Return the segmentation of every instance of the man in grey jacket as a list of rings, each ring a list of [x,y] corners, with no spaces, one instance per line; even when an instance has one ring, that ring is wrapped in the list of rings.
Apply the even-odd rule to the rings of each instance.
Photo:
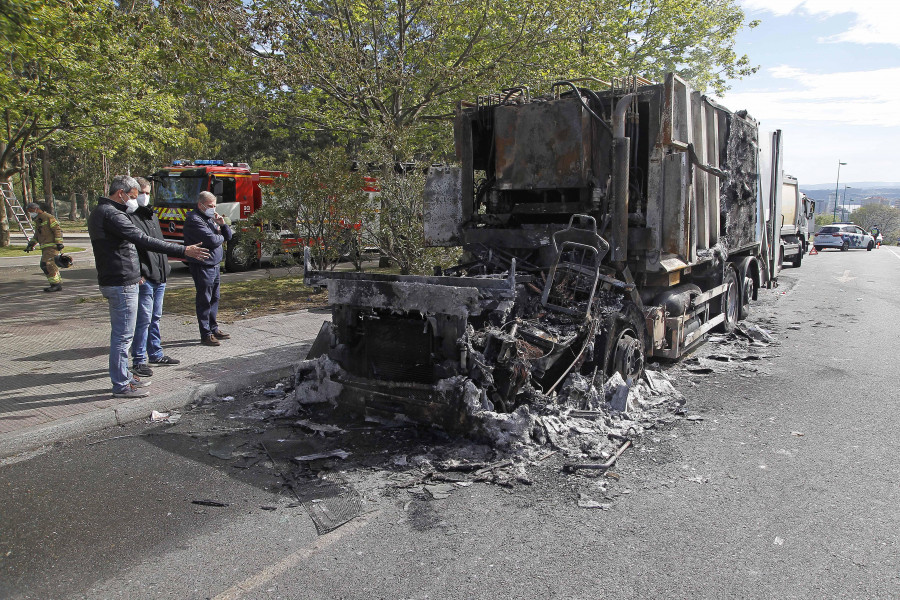
[[[139,284],[141,275],[136,247],[175,256],[202,259],[208,258],[209,252],[198,245],[192,246],[182,246],[150,237],[134,226],[128,215],[129,208],[132,213],[138,206],[139,183],[131,176],[116,176],[110,185],[108,198],[101,198],[97,206],[91,213],[88,220],[88,227],[94,254],[101,294],[108,300],[111,326],[109,368],[114,397],[142,397],[148,395],[142,388],[149,385],[149,381],[132,376],[128,370],[128,350],[131,345],[136,323]]]

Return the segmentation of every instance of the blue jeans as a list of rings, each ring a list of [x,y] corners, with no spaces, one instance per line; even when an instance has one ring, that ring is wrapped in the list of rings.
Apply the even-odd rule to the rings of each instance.
[[[139,297],[135,330],[130,352],[134,364],[146,363],[149,359],[155,361],[159,360],[164,355],[161,345],[161,338],[159,325],[163,309],[163,303],[166,284],[146,281],[139,286]]]
[[[131,344],[134,333],[138,306],[138,283],[125,286],[100,286],[101,294],[108,300],[111,326],[109,364],[109,373],[114,393],[125,392],[128,388],[131,380],[131,376],[128,370],[128,350]]]

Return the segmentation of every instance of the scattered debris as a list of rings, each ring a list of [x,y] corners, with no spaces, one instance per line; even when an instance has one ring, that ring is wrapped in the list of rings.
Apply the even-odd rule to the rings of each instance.
[[[611,508],[611,505],[607,503],[602,503],[592,499],[583,493],[579,493],[578,504],[579,508],[598,509],[607,510]]]
[[[211,500],[193,500],[191,504],[213,507],[225,507],[229,506],[229,504]]]
[[[337,449],[335,450],[312,454],[294,457],[294,460],[298,462],[305,462],[333,458],[345,459],[351,454],[344,450]]]
[[[159,422],[169,419],[169,412],[161,412],[154,410],[151,413],[151,422]]]
[[[791,431],[790,434],[794,436],[801,437],[805,435],[804,433],[797,431]]]

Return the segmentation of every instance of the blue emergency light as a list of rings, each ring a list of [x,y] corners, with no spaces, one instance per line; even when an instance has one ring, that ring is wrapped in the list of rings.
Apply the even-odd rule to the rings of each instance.
[[[219,166],[224,165],[224,160],[197,160],[193,162],[195,165],[214,166]]]

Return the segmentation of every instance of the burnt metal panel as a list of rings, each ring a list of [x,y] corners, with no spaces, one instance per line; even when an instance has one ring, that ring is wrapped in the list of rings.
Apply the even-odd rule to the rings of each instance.
[[[456,246],[461,244],[461,229],[463,224],[471,215],[471,210],[466,214],[464,209],[472,201],[463,197],[463,171],[458,167],[437,167],[430,169],[424,191],[424,204],[425,212],[424,225],[425,247],[444,246]]]
[[[423,319],[404,319],[395,317],[387,320],[375,319],[365,319],[363,323],[364,333],[366,366],[368,376],[380,381],[405,381],[423,383],[433,383],[434,376],[433,371],[432,350],[433,340],[432,333]]]
[[[689,177],[691,166],[686,153],[678,152],[664,156],[663,164],[663,192],[664,196],[662,226],[662,246],[661,250],[665,253],[674,254],[686,262],[690,262],[689,255],[689,233],[691,229],[690,214],[690,190]]]
[[[500,106],[495,109],[496,187],[501,190],[572,188],[586,187],[590,179],[590,145],[591,131],[589,117],[575,97],[553,101],[519,106]]]

